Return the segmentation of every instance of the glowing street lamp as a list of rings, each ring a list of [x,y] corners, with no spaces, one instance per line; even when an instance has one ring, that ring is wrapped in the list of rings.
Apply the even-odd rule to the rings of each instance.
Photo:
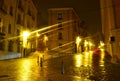
[[[23,47],[26,48],[27,42],[27,40],[30,34],[28,31],[24,31],[22,36],[23,38]]]
[[[41,35],[37,32],[36,35],[38,37]]]
[[[45,34],[44,36],[44,40],[43,40],[45,44],[46,47],[46,41],[48,41],[48,38]]]
[[[47,47],[48,36],[44,35],[43,41],[44,43],[45,48],[44,52],[48,51],[47,50],[47,48],[46,45]]]
[[[88,49],[88,44],[89,44],[87,40],[84,41],[84,46],[86,52]]]
[[[79,45],[81,41],[81,39],[78,35],[76,39],[77,50],[77,54],[79,51]]]
[[[88,45],[89,43],[89,49],[91,50],[93,45],[92,42],[89,41]]]
[[[26,53],[27,44],[27,40],[30,34],[28,31],[24,31],[22,35],[23,43],[23,52],[24,56],[23,54],[24,57]]]

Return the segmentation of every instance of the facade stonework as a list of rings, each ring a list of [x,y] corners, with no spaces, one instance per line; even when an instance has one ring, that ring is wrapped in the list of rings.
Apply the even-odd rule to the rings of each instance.
[[[79,34],[79,18],[73,8],[51,8],[53,9],[49,9],[48,12],[48,20],[49,26],[54,26],[49,30],[47,31],[54,30],[50,32],[48,34],[49,41],[48,42],[48,49],[53,51],[64,52],[70,52],[75,51],[75,42],[76,38]]]
[[[1,53],[6,52],[15,52],[22,53],[23,51],[22,41],[22,37],[19,36],[23,33],[22,32],[27,30],[29,31],[32,31],[36,29],[35,27],[37,26],[37,10],[35,6],[32,1],[33,0],[0,0],[0,35],[1,33],[0,38],[0,51]],[[32,43],[31,44],[32,46]]]
[[[110,50],[110,52],[114,59],[115,58],[117,60],[119,60],[120,58],[120,22],[119,24],[120,20],[120,14],[119,16],[120,12],[120,6],[119,8],[120,1],[118,0],[100,0],[101,7],[100,11],[101,10],[102,27],[102,30],[105,40],[106,47],[109,52]]]

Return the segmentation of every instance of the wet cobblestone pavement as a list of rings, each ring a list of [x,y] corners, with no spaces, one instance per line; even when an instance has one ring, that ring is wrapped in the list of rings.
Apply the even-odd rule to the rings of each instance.
[[[52,58],[48,60],[46,60],[41,63],[43,63],[41,66],[40,62],[41,61],[37,62],[38,61],[37,57],[33,57],[23,58],[18,59],[6,60],[0,61],[0,81],[120,81],[119,79],[120,77],[120,64],[115,64],[108,62],[104,61],[100,61],[100,59],[95,60],[97,59],[91,61],[91,59],[87,60],[86,59],[86,55],[78,54],[74,54],[76,55],[72,55]]]

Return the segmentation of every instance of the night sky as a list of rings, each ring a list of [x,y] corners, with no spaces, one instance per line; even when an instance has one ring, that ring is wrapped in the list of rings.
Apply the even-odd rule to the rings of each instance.
[[[74,9],[78,15],[81,20],[85,22],[84,28],[86,28],[89,33],[93,34],[99,32],[101,32],[101,25],[100,10],[100,6],[99,2],[101,1],[98,0],[35,0],[37,1],[38,6],[37,4],[37,6],[39,10],[40,21],[39,24],[41,26],[46,26],[48,22],[48,18],[47,16],[49,7],[50,8],[63,8],[65,7],[70,8],[74,8]],[[32,0],[34,1],[36,1],[34,0]]]

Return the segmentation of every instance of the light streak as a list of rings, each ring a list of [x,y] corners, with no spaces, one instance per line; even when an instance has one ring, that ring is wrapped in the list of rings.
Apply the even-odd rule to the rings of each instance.
[[[53,24],[55,25],[48,26],[34,31],[30,32],[30,35],[40,32],[50,29],[54,27],[57,27],[59,25],[57,24]],[[23,36],[24,35],[19,35],[21,36],[17,36],[4,39],[0,40],[0,42],[7,40],[11,40],[19,38]],[[68,20],[70,21],[65,21],[61,23],[64,24],[65,24],[73,22],[75,20]],[[54,29],[46,32],[52,32],[50,31],[58,30],[58,28]],[[42,34],[44,34],[43,32]]]

